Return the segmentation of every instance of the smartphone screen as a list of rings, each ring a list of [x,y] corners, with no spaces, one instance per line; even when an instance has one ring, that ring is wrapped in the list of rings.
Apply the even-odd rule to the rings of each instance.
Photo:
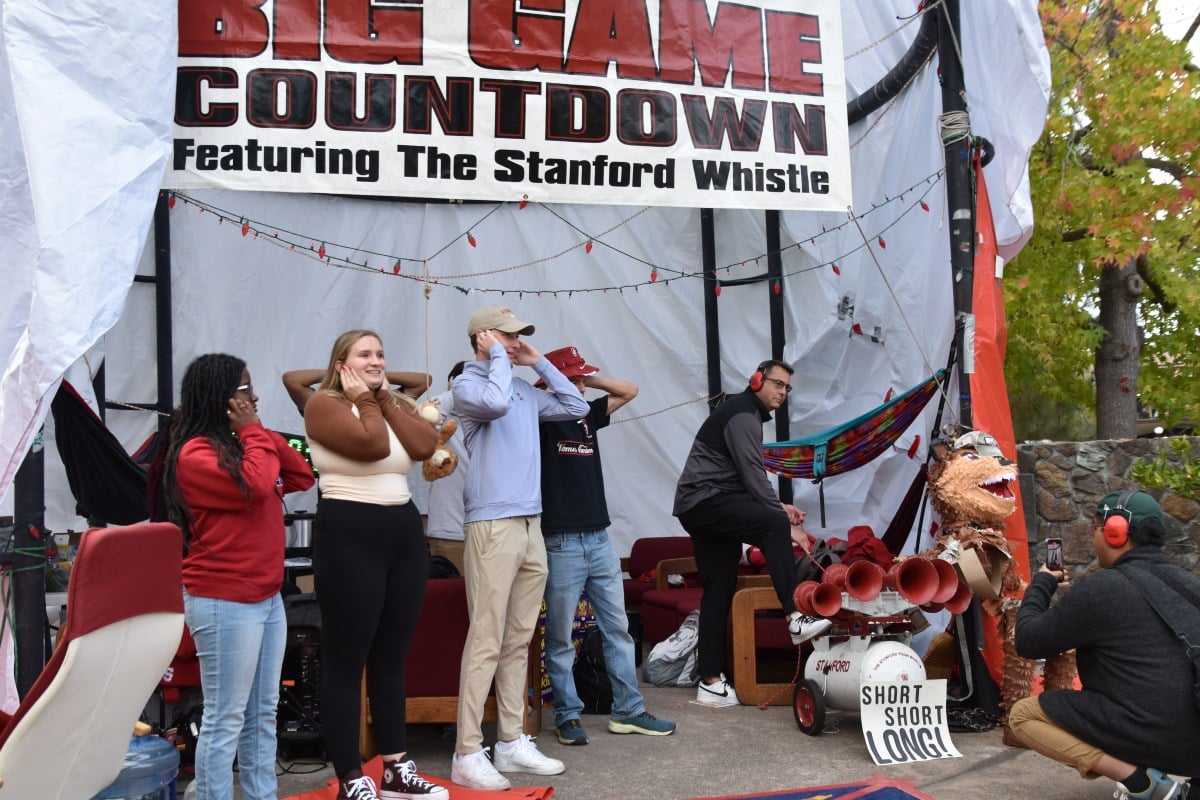
[[[1055,570],[1063,570],[1063,564],[1062,540],[1058,538],[1048,538],[1045,543],[1045,562],[1048,569]]]

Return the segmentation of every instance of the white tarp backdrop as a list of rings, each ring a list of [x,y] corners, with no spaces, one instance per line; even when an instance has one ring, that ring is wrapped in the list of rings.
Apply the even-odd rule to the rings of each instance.
[[[27,0],[4,0],[0,5],[0,237],[4,244],[4,290],[0,308],[0,360],[4,367],[0,403],[0,484],[6,491],[49,406],[53,391],[65,371],[104,335],[120,316],[151,216],[169,150],[176,40],[175,8],[146,0],[128,2],[63,0],[50,6]]]
[[[707,412],[700,211],[659,207],[396,203],[318,195],[182,190],[170,213],[173,266],[174,369],[177,382],[188,362],[201,352],[228,351],[248,361],[265,423],[280,430],[301,431],[302,423],[277,378],[286,369],[324,366],[335,335],[354,326],[379,330],[392,369],[429,370],[439,391],[451,364],[470,355],[465,329],[469,314],[483,304],[501,302],[538,327],[530,341],[543,352],[571,343],[604,372],[639,384],[641,392],[601,437],[616,549],[624,554],[638,536],[683,534],[669,512],[675,481],[694,434]],[[790,405],[792,436],[805,435],[848,420],[881,404],[890,390],[904,391],[944,365],[954,324],[939,119],[941,104],[935,57],[898,99],[850,128],[854,214],[783,211],[785,358],[797,368]],[[1032,231],[1025,162],[1044,121],[1049,73],[1034,1],[965,5],[961,43],[972,132],[993,142],[997,153],[987,172],[1003,254],[1011,258]],[[825,481],[829,534],[863,523],[883,532],[924,456],[936,401],[887,454],[865,467]],[[903,55],[919,24],[912,1],[841,6],[847,94],[852,97],[873,84]],[[108,397],[125,402],[153,401],[155,352],[152,287],[137,284],[104,343]],[[770,354],[767,282],[724,287],[718,299],[723,389],[738,392],[755,365]],[[716,210],[716,257],[723,279],[762,274],[766,267],[763,211]],[[122,304],[98,292],[48,312],[50,319],[107,320]],[[155,426],[152,413],[110,410],[109,422],[131,451]],[[17,434],[38,420],[31,408],[3,410],[5,456],[21,456]],[[72,523],[65,484],[48,479],[48,524],[59,529]],[[108,284],[128,287],[130,263],[96,265]],[[130,42],[162,22],[121,14]],[[816,512],[816,487],[796,481],[796,502]],[[150,214],[145,204],[123,221],[144,230]],[[80,179],[60,179],[56,192],[69,197]],[[137,271],[151,274],[154,262],[147,247]],[[173,70],[165,64],[158,83],[173,86]],[[905,453],[919,434],[922,443],[915,461]],[[49,329],[43,350],[62,346]]]

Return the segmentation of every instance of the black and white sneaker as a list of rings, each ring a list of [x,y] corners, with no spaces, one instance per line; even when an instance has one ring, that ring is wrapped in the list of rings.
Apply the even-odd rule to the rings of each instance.
[[[414,761],[406,761],[385,762],[378,794],[382,800],[449,800],[449,793],[446,788],[428,781],[417,773]]]
[[[379,800],[375,784],[370,778],[364,775],[358,777],[339,781],[339,790],[336,800]]]
[[[698,684],[696,702],[714,707],[724,707],[737,705],[739,701],[733,687],[729,685],[723,672],[716,682],[707,685],[702,679]]]
[[[807,616],[794,611],[788,620],[788,630],[794,645],[799,645],[824,633],[832,628],[832,622],[824,618]]]

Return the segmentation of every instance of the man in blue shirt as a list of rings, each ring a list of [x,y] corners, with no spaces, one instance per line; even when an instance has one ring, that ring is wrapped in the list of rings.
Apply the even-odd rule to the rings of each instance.
[[[555,367],[521,336],[533,334],[534,326],[518,319],[509,309],[494,305],[482,308],[470,317],[467,332],[476,356],[453,383],[452,394],[471,461],[464,488],[465,576],[470,625],[462,659],[455,753],[450,777],[455,783],[477,789],[502,790],[511,786],[500,772],[523,772],[541,775],[561,774],[565,768],[562,762],[543,755],[522,728],[527,649],[536,624],[547,575],[546,551],[539,520],[542,509],[538,425],[539,421],[580,419],[590,410],[579,393]],[[484,705],[494,677],[498,740],[492,761],[483,749],[481,729]],[[538,391],[528,382],[513,375],[513,365],[531,367],[554,393]]]

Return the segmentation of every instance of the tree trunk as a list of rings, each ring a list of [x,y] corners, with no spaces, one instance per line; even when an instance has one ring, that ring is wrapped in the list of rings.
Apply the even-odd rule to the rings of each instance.
[[[1101,274],[1099,324],[1107,332],[1096,354],[1095,373],[1097,406],[1096,411],[1096,433],[1098,439],[1122,439],[1136,437],[1138,385],[1140,366],[1140,336],[1136,316],[1138,298],[1144,289],[1144,282],[1138,272],[1136,259],[1131,259],[1121,268],[1110,267],[1103,269]]]

